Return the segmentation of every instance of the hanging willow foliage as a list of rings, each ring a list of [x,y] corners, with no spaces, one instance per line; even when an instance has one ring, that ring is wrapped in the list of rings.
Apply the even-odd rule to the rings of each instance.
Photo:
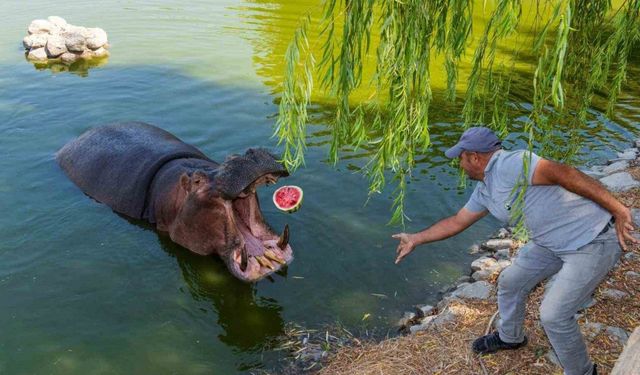
[[[374,152],[366,169],[370,179],[370,193],[380,192],[386,184],[385,172],[391,170],[397,185],[391,222],[404,222],[405,190],[415,164],[415,156],[430,147],[429,110],[433,97],[431,85],[430,64],[436,56],[443,56],[447,77],[447,87],[443,95],[450,100],[455,100],[460,59],[470,45],[473,20],[471,0],[326,0],[319,35],[324,40],[320,62],[317,66],[307,36],[311,18],[305,17],[286,53],[286,69],[275,134],[284,146],[283,162],[292,171],[304,163],[307,111],[315,76],[320,78],[321,87],[336,100],[335,116],[331,124],[330,160],[337,162],[341,147],[369,144]],[[625,81],[630,52],[640,39],[640,0],[627,0],[615,11],[610,1],[571,0],[551,1],[538,0],[535,7],[552,7],[551,17],[534,19],[539,26],[533,46],[523,46],[538,59],[532,83],[532,107],[525,128],[531,149],[535,142],[541,144],[540,155],[569,162],[579,148],[579,131],[584,124],[596,90],[608,90],[610,112]],[[515,49],[508,60],[496,61],[496,51],[501,41],[517,35],[522,15],[521,0],[497,0],[475,49],[464,95],[463,118],[464,128],[476,123],[486,124],[505,137],[509,132],[509,95],[515,63],[521,50]],[[369,99],[354,106],[349,102],[353,92],[362,86],[364,60],[375,51],[376,71],[371,85],[373,92]],[[553,124],[559,121],[569,122],[570,140],[564,150],[554,146]],[[376,46],[371,45],[373,31],[379,33]],[[526,185],[513,192],[523,197]],[[513,212],[521,213],[521,207]]]

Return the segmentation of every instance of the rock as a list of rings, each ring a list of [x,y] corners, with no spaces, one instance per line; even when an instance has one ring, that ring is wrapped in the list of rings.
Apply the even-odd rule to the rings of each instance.
[[[548,351],[546,355],[547,360],[552,363],[558,367],[562,367],[558,358],[553,349],[552,349]]]
[[[606,176],[607,175],[603,172],[597,172],[589,170],[583,170],[581,169],[580,171],[589,176],[595,179],[599,179]]]
[[[87,30],[89,34],[87,37],[87,47],[93,50],[96,50],[106,45],[108,41],[106,32],[100,28],[89,28]]]
[[[480,246],[477,244],[475,244],[471,246],[469,250],[469,254],[476,254],[481,252],[482,251]]]
[[[594,172],[603,172],[603,169],[607,166],[596,165],[592,165],[594,166],[591,166],[590,170]]]
[[[25,49],[38,48],[45,47],[49,36],[48,34],[31,34],[33,35],[26,36],[23,40],[23,45]]]
[[[510,266],[512,264],[511,260],[507,259],[502,259],[504,260],[499,260],[498,263],[497,271],[501,271],[506,268]]]
[[[397,325],[401,327],[404,327],[408,325],[410,321],[411,320],[415,318],[415,313],[411,312],[405,312],[402,318],[398,321]]]
[[[622,192],[630,189],[636,187],[640,187],[640,182],[635,180],[629,173],[625,172],[619,172],[610,175],[599,180],[610,190],[616,192]]]
[[[429,326],[437,317],[437,315],[431,315],[433,316],[428,316],[422,319],[422,321],[418,324],[410,327],[409,330],[412,334],[417,332],[426,330]]]
[[[629,338],[622,353],[618,359],[610,375],[627,375],[637,373],[637,369],[640,368],[640,327],[637,327]]]
[[[621,161],[619,161],[609,165],[604,168],[603,167],[602,173],[606,174],[607,175],[611,174],[615,172],[621,171],[629,167],[629,162],[625,160]]]
[[[624,346],[629,338],[629,333],[623,329],[618,327],[609,326],[605,328],[607,333],[608,334],[613,337],[623,346]]]
[[[618,290],[614,289],[605,289],[602,291],[602,295],[606,297],[611,299],[618,300],[625,298],[629,296],[629,294],[623,291]]]
[[[627,278],[636,279],[640,279],[640,273],[639,273],[632,271],[627,271],[625,274],[625,275]]]
[[[494,255],[497,260],[506,260],[510,258],[510,253],[509,249],[501,249],[496,252],[495,255]]]
[[[502,239],[509,238],[511,234],[508,229],[504,228],[500,228],[494,237],[498,239]]]
[[[440,313],[441,314],[430,316],[434,318],[429,322],[432,324],[437,327],[443,324],[451,321],[455,319],[455,314],[448,309]],[[426,317],[425,319],[429,318],[430,317]]]
[[[588,322],[590,323],[585,323],[583,327],[583,331],[589,340],[592,340],[603,330],[604,326],[603,324],[595,322]]]
[[[479,281],[472,284],[465,285],[453,292],[452,296],[457,298],[468,299],[478,299],[485,300],[489,298],[493,290],[493,286],[489,283],[485,281]]]
[[[79,55],[70,52],[66,52],[60,56],[62,62],[66,64],[71,64],[78,60],[79,56]]]
[[[57,35],[53,35],[48,38],[46,47],[46,51],[49,58],[55,58],[67,52],[67,49],[65,45],[65,39]]]
[[[462,276],[456,280],[456,284],[469,283],[473,282],[473,278],[469,276]]]
[[[636,253],[632,252],[629,252],[625,254],[624,257],[627,261],[631,261],[634,262],[640,260],[640,255]]]
[[[40,47],[40,48],[31,49],[28,54],[28,56],[27,56],[29,60],[40,61],[46,61],[47,59],[47,54],[44,47]]]
[[[494,273],[486,270],[480,270],[482,271],[477,271],[473,273],[471,277],[476,281],[485,281],[489,279],[493,274]]]
[[[93,57],[101,57],[108,56],[109,54],[109,52],[103,47],[101,47],[93,51]]]
[[[636,148],[640,148],[640,138],[636,140],[635,143]]]
[[[64,35],[67,49],[72,52],[85,52],[86,42],[84,36],[77,32],[69,33]]]
[[[423,306],[418,306],[418,309],[422,312],[424,316],[430,316],[434,308],[432,305],[421,305]]]
[[[477,259],[471,263],[471,269],[475,271],[486,270],[488,270],[493,269],[497,267],[497,262],[495,259],[488,257],[484,257]]]
[[[31,36],[31,34],[36,34],[47,33],[53,30],[55,30],[55,28],[50,22],[46,20],[39,19],[31,22],[31,23],[28,27],[28,32]]]
[[[66,21],[62,18],[57,16],[51,16],[47,18],[48,22],[55,27],[59,28],[58,29],[62,30],[68,25]]]
[[[619,159],[632,160],[636,158],[637,154],[637,149],[635,148],[629,148],[631,149],[627,149],[621,153],[619,152],[618,151],[617,155]]]
[[[482,244],[483,249],[484,248],[492,251],[496,251],[502,249],[510,249],[513,245],[513,240],[509,239],[491,239]]]

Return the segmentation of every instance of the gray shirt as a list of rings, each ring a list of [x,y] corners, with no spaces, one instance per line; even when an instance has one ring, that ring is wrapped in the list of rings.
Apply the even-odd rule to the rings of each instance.
[[[484,181],[478,182],[465,208],[474,212],[487,210],[502,223],[509,223],[511,211],[517,193],[513,191],[524,171],[523,157],[527,159],[528,169],[526,178],[527,186],[524,203],[525,224],[530,233],[532,241],[536,244],[557,252],[575,250],[593,240],[602,230],[611,218],[610,213],[594,202],[571,192],[558,185],[532,185],[533,174],[540,157],[525,150],[509,151],[499,150],[493,154],[485,170]]]

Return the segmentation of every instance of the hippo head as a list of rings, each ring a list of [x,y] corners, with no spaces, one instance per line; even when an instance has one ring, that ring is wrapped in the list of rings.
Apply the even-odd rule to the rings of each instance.
[[[233,155],[216,168],[200,168],[190,173],[183,174],[180,179],[180,188],[184,193],[184,200],[171,234],[172,239],[195,252],[202,254],[216,253],[223,259],[231,273],[236,277],[247,282],[256,281],[276,271],[293,260],[292,249],[288,243],[289,231],[286,225],[281,235],[277,234],[264,222],[255,190],[261,185],[275,183],[279,178],[288,176],[287,170],[268,152],[262,149],[250,149],[243,155]]]

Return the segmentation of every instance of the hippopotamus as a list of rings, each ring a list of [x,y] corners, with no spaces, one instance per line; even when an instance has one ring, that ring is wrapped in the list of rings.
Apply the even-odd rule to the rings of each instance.
[[[56,155],[57,162],[71,180],[86,194],[117,212],[132,218],[146,220],[154,225],[159,232],[167,233],[173,241],[199,255],[216,254],[222,258],[231,274],[243,281],[254,282],[278,270],[293,260],[292,249],[289,243],[288,224],[281,235],[276,234],[263,219],[256,190],[261,185],[275,183],[278,179],[290,175],[272,154],[261,148],[250,148],[242,155],[229,155],[223,163],[217,163],[193,146],[187,144],[168,132],[152,125],[141,122],[127,122],[106,125],[90,129],[61,148]]]

